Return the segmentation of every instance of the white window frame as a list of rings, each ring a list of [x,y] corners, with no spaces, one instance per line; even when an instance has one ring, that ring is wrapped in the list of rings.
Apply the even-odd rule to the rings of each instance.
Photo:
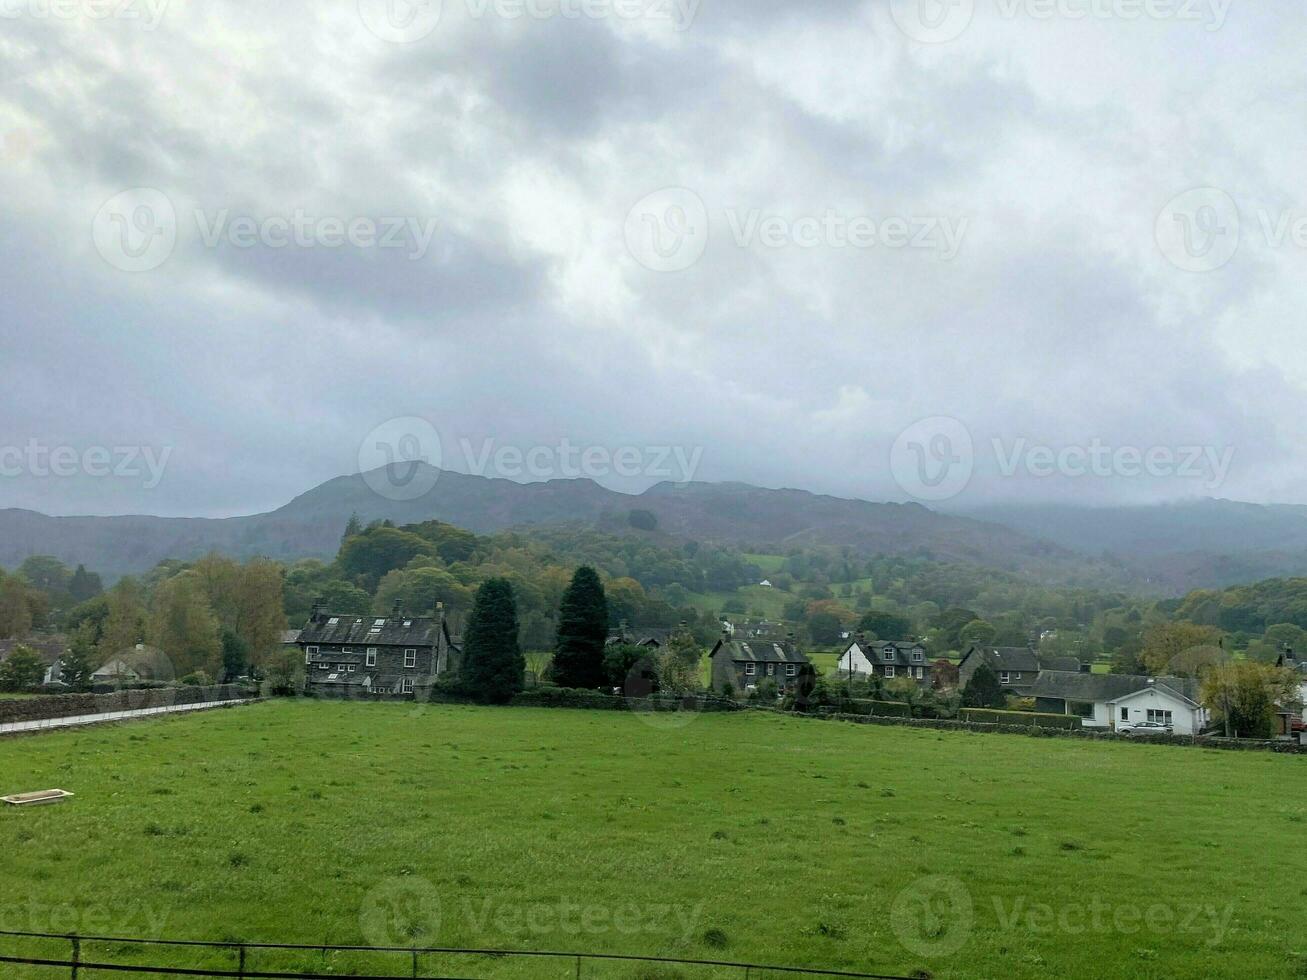
[[[924,679],[924,668],[920,666],[915,668],[915,675],[917,679]]]
[[[410,677],[404,677],[402,680],[402,684],[401,693],[414,693],[414,687],[415,685],[414,678]]]
[[[415,668],[417,665],[417,648],[406,648],[404,651],[404,667],[407,669]]]
[[[912,655],[913,662],[922,662],[924,659],[924,655],[918,651],[914,651]]]
[[[792,677],[797,675],[797,665],[793,664],[788,664],[786,667],[786,675]]]
[[[895,665],[891,664],[884,665],[884,677],[891,679],[895,678]]]
[[[1005,684],[1010,683],[1011,677],[1010,673],[1007,671],[1002,671],[999,675],[1000,683]]]
[[[365,660],[365,666],[370,667],[376,666],[377,660],[377,647],[370,647],[366,649]]]
[[[753,663],[746,663],[744,672],[746,676],[755,676],[756,672],[756,665]]]

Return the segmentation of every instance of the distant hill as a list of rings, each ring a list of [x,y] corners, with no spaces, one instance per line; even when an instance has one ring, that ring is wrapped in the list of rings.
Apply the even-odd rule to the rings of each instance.
[[[25,510],[0,510],[0,566],[14,567],[33,554],[51,554],[70,564],[81,563],[111,577],[142,572],[167,558],[191,559],[214,549],[241,558],[264,556],[282,560],[334,557],[345,522],[356,512],[366,522],[385,518],[400,524],[437,518],[482,534],[518,527],[579,523],[621,533],[651,533],[677,540],[696,540],[772,552],[805,545],[847,546],[860,554],[907,554],[1088,583],[1111,572],[1079,558],[1069,549],[990,522],[934,512],[916,504],[877,503],[824,496],[793,489],[765,489],[743,484],[660,484],[637,496],[613,492],[585,479],[526,484],[443,471],[430,493],[413,502],[392,501],[374,492],[362,475],[334,478],[269,513],[226,519],[133,517],[52,517]],[[631,521],[632,510],[649,512],[656,520],[656,529],[636,530]]]
[[[1090,508],[1070,505],[1035,505],[1001,504],[966,510],[966,516],[998,523],[1090,556],[1120,562],[1165,591],[1179,593],[1194,588],[1216,588],[1274,577],[1307,574],[1307,507],[1296,505],[1260,505],[1220,499],[1207,499],[1147,506]]]

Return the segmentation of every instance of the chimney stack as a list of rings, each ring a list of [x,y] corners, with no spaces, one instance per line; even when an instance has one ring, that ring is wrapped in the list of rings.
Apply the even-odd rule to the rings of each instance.
[[[322,615],[325,604],[325,597],[316,597],[313,602],[310,617],[310,622],[318,622]]]
[[[402,617],[402,600],[396,599],[393,604],[391,618],[398,619]]]

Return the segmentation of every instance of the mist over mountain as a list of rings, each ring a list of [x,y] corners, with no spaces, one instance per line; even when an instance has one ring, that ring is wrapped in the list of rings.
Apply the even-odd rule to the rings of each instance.
[[[958,511],[976,519],[995,522],[1089,556],[1103,558],[1127,566],[1155,587],[1173,593],[1195,588],[1216,588],[1273,577],[1307,574],[1307,506],[1278,504],[1266,505],[1211,498],[1154,505],[1099,507],[1053,504],[993,504]]]
[[[1069,580],[1086,575],[1086,563],[1070,550],[993,523],[931,511],[918,504],[877,503],[818,495],[796,489],[766,489],[738,483],[657,485],[638,495],[618,493],[585,479],[526,484],[428,469],[416,478],[436,481],[429,491],[415,500],[393,500],[373,488],[386,485],[381,471],[332,479],[269,513],[224,519],[147,517],[51,517],[28,510],[0,510],[0,565],[13,567],[32,554],[51,554],[68,563],[83,563],[111,577],[145,571],[164,559],[191,559],[214,549],[239,558],[262,556],[283,560],[334,557],[345,522],[355,513],[365,522],[387,519],[401,525],[435,518],[480,533],[523,527],[578,523],[614,532],[656,534],[671,540],[697,540],[772,552],[807,545],[846,546],[861,554],[911,554]],[[632,510],[653,516],[654,528],[641,530],[632,525]]]

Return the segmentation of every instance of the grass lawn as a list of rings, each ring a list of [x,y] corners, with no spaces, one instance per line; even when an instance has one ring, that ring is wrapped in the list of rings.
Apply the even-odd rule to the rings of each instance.
[[[0,810],[0,928],[183,938],[564,949],[741,960],[944,977],[1301,977],[1307,975],[1306,758],[848,725],[757,713],[649,718],[600,712],[278,701],[181,717],[0,740],[0,793],[60,787],[78,795],[59,806]],[[260,953],[250,968],[407,974],[410,964],[372,954]],[[424,975],[569,978],[573,963],[430,958],[422,961]],[[587,963],[584,977],[710,977],[728,972]],[[230,969],[231,958],[179,950],[150,957]],[[5,966],[5,978],[57,975]],[[143,952],[120,947],[117,961]]]

